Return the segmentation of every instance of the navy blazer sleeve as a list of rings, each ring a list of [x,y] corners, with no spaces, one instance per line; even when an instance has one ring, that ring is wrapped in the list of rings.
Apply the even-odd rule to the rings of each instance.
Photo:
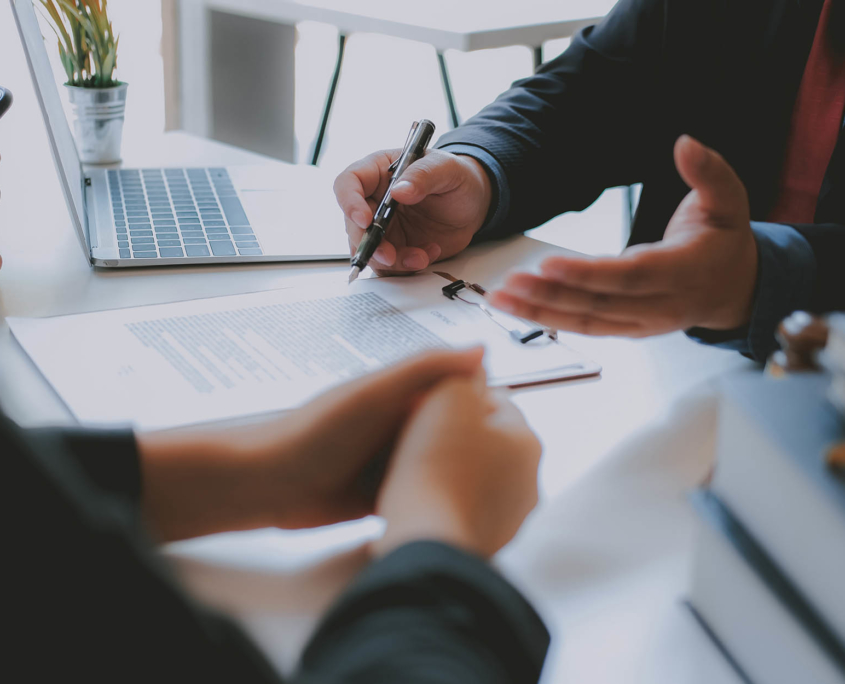
[[[246,635],[233,622],[188,598],[145,536],[138,505],[139,464],[132,434],[22,430],[0,414],[0,493],[4,523],[4,578],[7,594],[2,617],[6,627],[6,669],[19,672],[19,681],[56,681],[74,677],[87,682],[200,682],[279,683],[280,677]],[[332,611],[308,647],[301,671],[291,681],[326,682],[504,683],[537,681],[549,639],[537,615],[517,592],[483,561],[437,543],[408,545],[371,566]]]
[[[498,198],[507,197],[507,215],[498,215],[486,237],[496,238],[534,228],[562,212],[586,209],[606,188],[640,182],[642,160],[654,152],[653,120],[643,102],[656,102],[663,40],[664,8],[663,0],[621,0],[599,25],[586,28],[573,38],[571,45],[562,55],[543,65],[537,74],[513,84],[511,88],[460,127],[440,137],[437,147],[472,155],[473,147],[492,157],[505,176],[506,189],[497,184]]]
[[[809,242],[814,254],[816,265],[816,274],[808,307],[812,311],[819,313],[834,311],[845,311],[845,224],[825,223],[823,224],[805,224],[792,226]]]

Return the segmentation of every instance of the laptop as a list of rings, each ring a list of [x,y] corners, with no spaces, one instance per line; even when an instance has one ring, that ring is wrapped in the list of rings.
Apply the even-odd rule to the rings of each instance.
[[[304,202],[300,177],[308,172],[297,168],[297,187],[285,190],[283,165],[180,168],[95,168],[82,166],[61,102],[32,0],[10,0],[48,133],[50,145],[71,218],[89,262],[98,267],[130,267],[222,263],[304,261],[349,258],[348,242],[341,220],[326,211],[334,202]]]

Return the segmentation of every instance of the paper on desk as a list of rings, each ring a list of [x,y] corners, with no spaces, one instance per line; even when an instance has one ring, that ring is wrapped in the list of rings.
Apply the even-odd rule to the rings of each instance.
[[[82,424],[131,424],[144,429],[159,429],[294,408],[328,387],[427,349],[446,346],[461,347],[482,343],[487,347],[486,363],[491,385],[502,386],[597,374],[601,369],[561,343],[519,345],[475,307],[446,299],[441,292],[444,280],[431,274],[409,278],[375,279],[311,288],[297,288],[42,319],[8,318],[14,335]]]

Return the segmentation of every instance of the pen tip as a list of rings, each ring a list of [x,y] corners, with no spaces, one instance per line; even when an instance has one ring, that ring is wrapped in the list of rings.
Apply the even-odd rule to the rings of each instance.
[[[361,272],[360,268],[356,266],[352,266],[349,276],[348,283],[350,284],[356,280]]]

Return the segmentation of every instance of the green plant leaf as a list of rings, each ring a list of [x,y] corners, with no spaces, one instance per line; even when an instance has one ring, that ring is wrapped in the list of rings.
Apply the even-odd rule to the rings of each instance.
[[[74,62],[62,45],[61,41],[58,41],[58,47],[62,63],[68,78],[68,84],[75,85],[75,75],[76,71]]]
[[[76,59],[76,52],[72,41],[58,11],[54,5],[52,0],[41,0],[41,3],[49,15],[49,24],[59,40],[60,54],[64,68],[69,75],[68,78],[69,82],[73,83],[80,79],[82,68]],[[64,57],[60,52],[64,50]],[[70,71],[68,71],[68,65],[70,65]]]
[[[48,14],[50,22],[59,39],[60,55],[66,71],[71,67],[69,82],[86,87],[110,87],[118,84],[114,77],[117,61],[117,53],[119,37],[115,37],[113,27],[108,17],[107,0],[40,0]]]

